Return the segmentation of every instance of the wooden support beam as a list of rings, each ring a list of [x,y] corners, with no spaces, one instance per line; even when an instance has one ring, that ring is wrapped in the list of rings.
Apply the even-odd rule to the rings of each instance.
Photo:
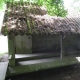
[[[10,36],[9,34],[8,39],[8,46],[9,58],[9,66],[15,66],[15,51],[16,53],[15,49],[15,45],[14,36]]]
[[[61,48],[60,53],[60,59],[63,59],[63,35],[61,33],[60,38],[60,50]]]

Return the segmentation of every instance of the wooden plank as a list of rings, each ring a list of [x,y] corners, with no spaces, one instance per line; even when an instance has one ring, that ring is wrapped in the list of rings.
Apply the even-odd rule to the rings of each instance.
[[[15,48],[14,36],[8,36],[8,49],[10,58],[9,61],[9,66],[15,66],[15,51],[16,53]]]
[[[76,58],[66,58],[62,60],[61,59],[57,60],[52,60],[48,62],[44,62],[44,61],[40,63],[31,64],[27,65],[23,65],[14,67],[9,67],[8,70],[8,75],[7,76],[18,74],[26,73],[31,72],[37,71],[40,70],[48,69],[58,67],[69,65],[76,64],[76,63],[80,63]]]
[[[60,53],[36,53],[38,54],[34,53],[32,54],[15,54],[15,57],[16,61],[20,61],[31,60],[39,59],[48,58],[53,58],[60,57]],[[80,53],[79,51],[78,53],[70,54],[64,56],[64,58],[71,58],[80,56],[79,52]]]
[[[17,62],[17,65],[24,66],[22,65],[27,65],[36,64],[48,62],[60,60],[60,58],[58,57],[54,58],[47,58],[41,59],[33,60],[21,61]]]
[[[53,57],[60,56],[60,54],[56,52],[53,53],[38,53],[28,54],[24,53],[26,54],[15,54],[15,55],[16,60],[18,58],[25,58],[37,56],[37,57],[40,56],[48,56],[46,57],[53,56],[51,57],[55,56]]]
[[[16,61],[21,61],[30,60],[41,59],[46,58],[59,57],[61,55],[58,53],[35,53],[31,54],[15,54]]]
[[[60,55],[60,59],[63,59],[63,35],[61,33],[60,38],[60,44],[61,50]]]
[[[80,51],[79,53],[69,54],[64,56],[64,58],[71,57],[71,58],[74,57],[79,57],[80,55]]]
[[[6,73],[8,65],[8,62],[0,62],[0,80],[5,80]]]

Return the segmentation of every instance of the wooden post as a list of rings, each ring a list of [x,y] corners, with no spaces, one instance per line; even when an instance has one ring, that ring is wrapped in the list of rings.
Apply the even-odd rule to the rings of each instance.
[[[63,36],[64,35],[60,34],[60,49],[61,47],[60,54],[60,58],[63,59]]]
[[[9,59],[9,66],[15,66],[15,47],[14,36],[10,36],[9,34],[8,39],[8,47]]]

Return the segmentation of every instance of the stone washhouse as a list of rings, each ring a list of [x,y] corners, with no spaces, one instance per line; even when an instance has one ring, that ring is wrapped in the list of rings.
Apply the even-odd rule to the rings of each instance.
[[[79,63],[77,59],[74,57],[78,57],[80,54],[80,18],[75,16],[76,17],[63,17],[65,18],[53,16],[48,15],[47,10],[44,8],[35,4],[30,3],[26,2],[21,3],[19,2],[7,2],[7,8],[5,12],[4,20],[2,28],[2,31],[1,31],[3,35],[8,37],[9,61],[8,72],[7,70],[8,75],[18,74],[23,73],[30,72],[47,69],[62,66],[69,65],[77,63]]]

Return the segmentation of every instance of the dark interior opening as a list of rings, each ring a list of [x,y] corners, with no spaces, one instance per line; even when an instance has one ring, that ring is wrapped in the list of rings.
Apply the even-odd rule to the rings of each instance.
[[[76,34],[72,34],[70,35],[66,35],[64,38],[64,54],[67,55],[76,55],[80,53],[80,35]]]
[[[58,35],[33,35],[32,38],[32,52],[35,53],[54,53],[52,54],[56,53],[59,53],[60,55],[60,36]]]

